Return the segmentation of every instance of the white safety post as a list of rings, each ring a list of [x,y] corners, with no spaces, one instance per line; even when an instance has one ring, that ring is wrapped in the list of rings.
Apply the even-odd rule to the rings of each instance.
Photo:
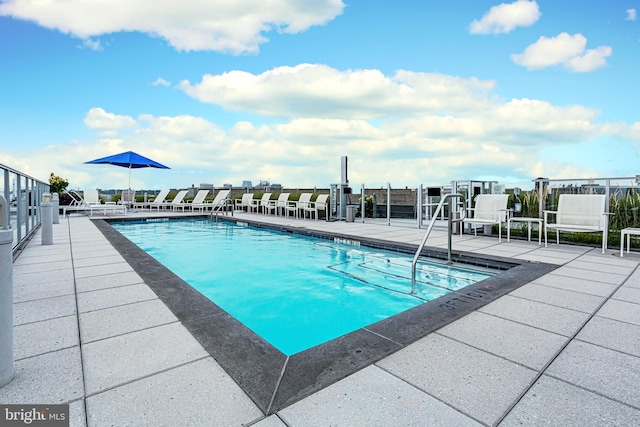
[[[365,184],[361,184],[361,222],[363,223],[365,222],[366,212],[366,207]]]
[[[59,224],[59,195],[57,192],[53,192],[55,193],[52,193],[52,210],[53,214],[52,221],[53,224]]]
[[[53,245],[53,205],[51,202],[51,193],[43,193],[41,207],[41,227],[42,245]]]
[[[391,224],[391,184],[387,182],[387,223],[389,227]]]
[[[9,383],[13,377],[13,304],[12,281],[12,272],[13,258],[12,251],[13,233],[9,226],[9,207],[5,198],[0,195],[0,387]]]
[[[416,217],[417,221],[417,227],[419,230],[422,226],[423,220],[422,214],[423,204],[423,186],[421,183],[420,185],[416,190],[416,203],[417,207],[416,211],[417,213]]]

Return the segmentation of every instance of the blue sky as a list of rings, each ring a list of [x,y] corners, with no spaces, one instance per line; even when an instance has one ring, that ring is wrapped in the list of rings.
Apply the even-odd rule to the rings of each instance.
[[[46,2],[31,0],[0,0],[0,162],[46,181],[51,171],[70,180],[72,188],[119,188],[127,185],[127,170],[82,162],[131,149],[169,166],[171,170],[135,170],[131,186],[140,189],[179,188],[203,183],[239,185],[243,180],[269,180],[288,187],[325,186],[340,180],[340,156],[349,156],[349,178],[352,185],[411,187],[444,184],[454,179],[489,179],[530,189],[535,177],[570,178],[633,176],[640,173],[640,92],[637,75],[640,62],[640,0],[584,1],[519,0],[510,2],[463,0],[457,2],[353,0],[286,1],[238,0],[163,1],[125,0]]]

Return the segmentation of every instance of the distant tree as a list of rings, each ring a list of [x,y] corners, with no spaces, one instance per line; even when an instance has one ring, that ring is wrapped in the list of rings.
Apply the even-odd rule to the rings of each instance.
[[[51,192],[61,193],[67,188],[69,184],[69,180],[57,176],[52,172],[49,179],[50,189]]]

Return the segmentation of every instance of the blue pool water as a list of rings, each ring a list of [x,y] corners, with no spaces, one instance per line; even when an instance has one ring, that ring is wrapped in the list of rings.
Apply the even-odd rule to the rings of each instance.
[[[242,225],[224,221],[216,221],[197,219],[112,223],[113,227],[223,309],[285,354],[291,355],[348,333],[489,277],[492,273],[452,267],[437,263],[419,262],[417,273],[417,292],[411,296],[411,256],[399,253]]]

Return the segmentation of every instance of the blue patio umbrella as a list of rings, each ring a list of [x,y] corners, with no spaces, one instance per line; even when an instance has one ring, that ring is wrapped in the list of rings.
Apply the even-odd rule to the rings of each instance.
[[[131,151],[121,153],[85,162],[85,164],[108,164],[129,168],[129,189],[131,189],[130,181],[131,173],[131,169],[146,168],[170,169],[170,168],[155,161]]]

